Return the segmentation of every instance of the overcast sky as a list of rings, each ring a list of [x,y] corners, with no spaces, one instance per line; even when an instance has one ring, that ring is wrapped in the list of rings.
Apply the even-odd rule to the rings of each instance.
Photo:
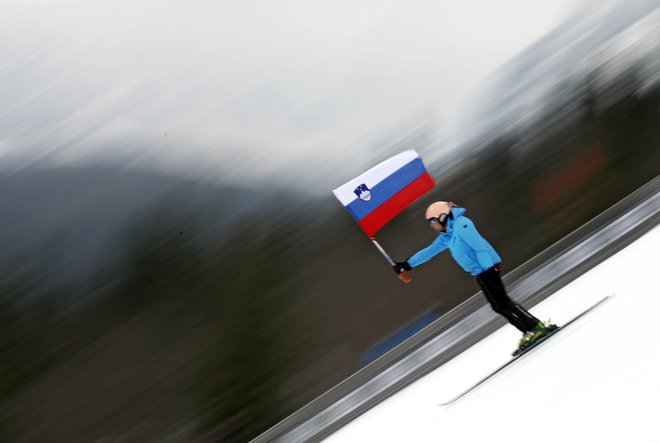
[[[257,183],[280,177],[309,183],[317,172],[330,189],[351,178],[336,170],[347,164],[368,165],[373,151],[401,128],[427,118],[437,124],[437,134],[447,149],[460,140],[454,129],[471,90],[490,73],[570,16],[583,1],[477,0],[450,1],[436,0],[229,1],[73,0],[0,0],[0,168],[11,168],[33,161],[73,164],[110,160],[130,166],[145,163],[172,171]]]

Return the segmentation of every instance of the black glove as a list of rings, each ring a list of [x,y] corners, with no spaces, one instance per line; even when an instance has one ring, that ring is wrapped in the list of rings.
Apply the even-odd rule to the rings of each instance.
[[[402,262],[395,262],[392,266],[393,270],[398,274],[400,274],[406,271],[410,271],[412,268],[409,264],[407,260],[406,260]]]

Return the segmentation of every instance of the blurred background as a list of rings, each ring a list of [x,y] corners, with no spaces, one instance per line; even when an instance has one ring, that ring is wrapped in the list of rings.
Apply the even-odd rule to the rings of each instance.
[[[380,243],[397,259],[405,259],[435,238],[422,217],[426,206],[437,199],[459,202],[503,257],[505,273],[518,266],[658,175],[660,168],[660,14],[657,0],[525,2],[521,1],[332,1],[234,2],[188,1],[0,1],[0,419],[0,442],[247,441],[360,369],[479,290],[474,280],[445,255],[412,272],[414,283],[404,286],[330,191],[390,156],[407,149],[418,150],[438,185],[378,233]]]

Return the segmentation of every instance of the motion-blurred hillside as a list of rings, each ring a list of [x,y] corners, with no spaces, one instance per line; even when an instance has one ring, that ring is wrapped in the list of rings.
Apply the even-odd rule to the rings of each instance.
[[[402,286],[382,258],[330,193],[320,198],[266,186],[258,191],[198,183],[153,174],[96,169],[28,170],[1,177],[0,299],[0,440],[5,441],[172,441],[246,441],[356,371],[364,351],[424,314],[446,312],[477,291],[476,284],[445,255],[413,272],[414,284]],[[505,272],[513,269],[649,181],[660,173],[660,74],[637,60],[603,77],[603,65],[565,79],[529,121],[508,120],[464,147],[449,171],[434,161],[438,186],[379,233],[379,240],[397,258],[404,258],[434,239],[422,216],[426,203],[443,198],[460,203],[504,258]]]

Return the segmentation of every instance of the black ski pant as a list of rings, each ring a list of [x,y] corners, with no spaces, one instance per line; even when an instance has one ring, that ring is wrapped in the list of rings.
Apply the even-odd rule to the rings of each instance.
[[[521,306],[513,301],[508,295],[500,275],[500,271],[493,267],[476,276],[477,280],[494,311],[503,316],[514,326],[522,332],[531,331],[540,321]]]

